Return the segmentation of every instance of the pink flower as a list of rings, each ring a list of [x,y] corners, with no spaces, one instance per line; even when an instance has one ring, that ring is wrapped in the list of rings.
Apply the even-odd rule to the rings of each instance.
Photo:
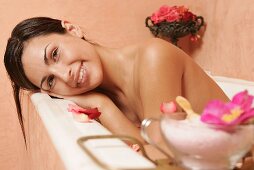
[[[163,102],[160,106],[160,111],[163,113],[172,113],[176,111],[177,110],[176,105],[174,102]]]
[[[164,5],[165,6],[161,6],[159,10],[152,14],[151,19],[154,23],[155,24],[159,23],[163,21],[173,22],[179,20],[181,16],[180,16],[178,11],[178,7],[174,6],[172,7]]]
[[[182,18],[181,17],[177,11],[178,10],[171,10],[169,14],[167,15],[166,20],[167,22],[171,22],[178,21]]]
[[[183,13],[182,18],[183,21],[190,21],[195,20],[196,16],[192,13],[188,11],[187,11]]]
[[[176,9],[179,14],[182,15],[189,10],[187,9],[189,8],[187,8],[183,6],[180,6]]]
[[[254,96],[249,95],[247,91],[247,90],[244,91],[239,93],[235,95],[231,101],[227,103],[224,103],[220,101],[216,100],[211,101],[205,108],[201,116],[201,121],[205,122],[205,123],[217,125],[222,127],[233,126],[241,124],[244,124],[251,119],[254,118],[254,108],[251,108],[253,101]]]
[[[159,23],[165,20],[170,11],[170,7],[169,7],[165,5],[163,6],[161,6],[159,10],[152,14],[151,19],[155,24]]]
[[[169,7],[171,6],[163,5],[165,6],[161,6],[158,11],[154,12],[151,17],[151,21],[152,20],[154,24],[157,24],[163,21],[171,22],[180,21],[186,21],[195,20],[196,16],[192,13],[187,10],[189,9],[183,6],[175,6]]]
[[[153,13],[151,17],[151,19],[155,25],[156,24],[161,22],[165,19],[163,18],[162,18],[157,14],[159,13]]]

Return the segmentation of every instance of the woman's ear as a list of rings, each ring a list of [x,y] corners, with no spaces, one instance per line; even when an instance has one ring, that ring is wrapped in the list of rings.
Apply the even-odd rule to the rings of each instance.
[[[67,32],[74,36],[76,36],[80,38],[84,38],[82,37],[84,36],[82,31],[80,27],[71,23],[67,21],[62,20],[61,23],[62,27],[66,29]]]

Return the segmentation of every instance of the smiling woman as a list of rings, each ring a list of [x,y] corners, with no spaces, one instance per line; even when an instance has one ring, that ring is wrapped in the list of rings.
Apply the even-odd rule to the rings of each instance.
[[[136,43],[120,48],[110,48],[98,45],[90,42],[85,39],[82,31],[79,27],[68,22],[44,17],[38,17],[25,20],[18,24],[14,29],[8,41],[4,58],[5,66],[12,82],[20,123],[23,127],[19,96],[20,89],[45,92],[51,95],[60,97],[74,101],[80,106],[86,108],[93,108],[97,107],[102,114],[99,118],[100,122],[113,133],[132,136],[140,140],[141,142],[146,143],[140,135],[139,125],[146,118],[158,118],[161,116],[160,109],[160,103],[167,101],[173,101],[176,96],[183,96],[191,102],[196,112],[201,112],[205,104],[212,99],[220,99],[224,101],[229,100],[216,83],[185,53],[181,50],[173,45],[163,40],[155,38],[142,42]],[[164,145],[161,135],[157,135],[157,141]],[[179,118],[183,115],[179,113]]]
[[[39,87],[36,86],[29,81],[24,73],[23,64],[22,66],[21,56],[23,52],[24,45],[24,41],[26,41],[33,37],[47,34],[55,32],[61,34],[65,33],[65,29],[59,26],[60,21],[56,20],[51,20],[40,18],[42,19],[34,19],[33,22],[27,20],[19,24],[13,29],[12,34],[8,41],[5,54],[4,61],[6,69],[12,82],[13,91],[14,93],[14,97],[16,104],[19,121],[21,125],[23,134],[25,133],[24,130],[20,102],[20,92],[21,88],[33,91],[38,91]]]
[[[35,85],[43,90],[43,91],[57,94],[66,95],[73,95],[80,94],[93,89],[101,84],[102,78],[102,69],[100,59],[93,46],[93,45],[88,42],[83,40],[78,34],[76,29],[70,28],[72,25],[68,23],[64,23],[64,25],[68,30],[72,29],[72,30],[63,35],[56,34],[52,34],[45,36],[40,36],[32,39],[25,43],[22,57],[22,61],[25,73],[30,81]]]

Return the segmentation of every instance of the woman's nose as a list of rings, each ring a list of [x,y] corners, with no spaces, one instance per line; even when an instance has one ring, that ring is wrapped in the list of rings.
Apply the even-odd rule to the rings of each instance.
[[[60,79],[66,83],[69,84],[72,80],[71,68],[67,66],[59,65],[54,65],[51,69],[52,74],[56,76],[56,77]]]

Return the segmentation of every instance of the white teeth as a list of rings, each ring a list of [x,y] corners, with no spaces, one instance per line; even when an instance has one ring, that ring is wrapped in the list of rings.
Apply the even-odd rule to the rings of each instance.
[[[78,84],[83,83],[84,82],[83,77],[84,79],[84,74],[85,68],[82,64],[79,75]]]

